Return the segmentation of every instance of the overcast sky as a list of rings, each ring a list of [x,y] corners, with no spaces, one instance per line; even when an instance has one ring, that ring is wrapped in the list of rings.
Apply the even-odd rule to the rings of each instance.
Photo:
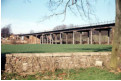
[[[72,13],[69,10],[68,12],[65,21],[61,21],[63,20],[63,16],[54,17],[44,21],[45,22],[40,22],[41,18],[42,18],[51,14],[50,10],[48,6],[48,1],[50,0],[1,0],[1,23],[2,23],[1,27],[4,27],[6,25],[11,24],[12,32],[15,34],[24,33],[28,33],[32,30],[34,30],[34,32],[38,32],[52,30],[55,26],[63,24],[67,25],[72,24],[77,25],[81,25],[91,23],[95,23],[97,22],[95,18],[93,17],[92,17],[93,19],[89,21],[88,20],[84,20],[79,16],[78,15],[76,16]],[[95,12],[95,13],[97,17],[99,22],[106,21],[110,21],[115,19],[115,0],[97,0],[97,2],[93,5]],[[91,1],[96,1],[94,0],[88,0]]]

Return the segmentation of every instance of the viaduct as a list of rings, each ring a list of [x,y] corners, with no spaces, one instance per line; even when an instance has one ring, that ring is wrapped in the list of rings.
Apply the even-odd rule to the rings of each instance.
[[[79,43],[82,44],[83,44],[82,41],[83,37],[82,34],[83,32],[87,32],[87,43],[89,44],[93,44],[93,34],[94,36],[93,32],[96,31],[98,32],[98,44],[99,44],[103,43],[101,41],[101,34],[102,36],[101,32],[103,31],[107,31],[108,32],[106,36],[107,36],[108,40],[107,39],[107,44],[111,44],[110,41],[110,37],[111,37],[110,33],[114,34],[113,33],[113,28],[115,27],[115,23],[111,22],[112,23],[104,24],[100,24],[85,26],[73,28],[60,30],[53,31],[41,32],[37,33],[25,34],[19,34],[17,35],[21,37],[21,40],[26,40],[31,44],[63,44],[62,40],[63,41],[62,35],[63,36],[65,36],[65,44],[68,44],[68,38],[69,40],[68,35],[70,32],[72,35],[72,42],[73,40],[72,44],[75,44],[75,38],[76,40],[75,35],[76,34],[74,33],[79,32]],[[60,40],[57,40],[57,36],[58,34],[58,39]]]

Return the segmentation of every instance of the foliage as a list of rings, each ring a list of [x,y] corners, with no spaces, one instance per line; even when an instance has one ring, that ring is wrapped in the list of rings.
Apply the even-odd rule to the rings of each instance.
[[[59,69],[54,72],[46,71],[40,72],[42,73],[37,73],[33,75],[20,75],[16,73],[11,73],[13,74],[7,73],[3,73],[1,79],[2,77],[2,80],[6,79],[7,80],[12,80],[10,79],[19,80],[121,80],[121,73],[115,74],[108,71],[109,70],[93,67],[89,68],[85,68],[87,69],[82,68],[78,69],[69,69],[71,70],[64,69],[66,70],[62,69]]]
[[[6,26],[1,29],[1,36],[5,38],[10,36],[11,32],[11,24],[10,24]]]
[[[51,52],[49,53],[54,52],[100,52],[107,51],[111,51],[112,48],[111,45],[95,45],[97,44],[93,45],[85,45],[87,44],[83,45],[79,45],[78,43],[78,45],[66,44],[68,45],[64,44],[63,45],[57,44],[53,45],[41,44],[43,45],[39,44],[26,44],[22,45],[1,45],[1,52],[2,54],[11,53],[47,53]]]

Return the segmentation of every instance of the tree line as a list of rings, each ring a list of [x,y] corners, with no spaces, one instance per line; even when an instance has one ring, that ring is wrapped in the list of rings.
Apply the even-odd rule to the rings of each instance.
[[[5,38],[10,36],[12,34],[11,25],[12,24],[9,24],[7,25],[2,28],[1,29],[1,37]]]

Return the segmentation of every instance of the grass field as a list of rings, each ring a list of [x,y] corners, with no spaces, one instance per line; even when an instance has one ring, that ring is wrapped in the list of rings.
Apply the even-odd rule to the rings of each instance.
[[[121,73],[119,73],[115,74],[108,71],[109,70],[93,67],[84,69],[83,68],[77,69],[73,69],[67,70],[59,69],[55,71],[57,72],[53,72],[47,71],[41,73],[37,73],[33,75],[28,75],[24,76],[26,75],[23,76],[16,73],[11,74],[7,73],[3,73],[1,79],[4,80],[4,79],[9,80],[13,79],[16,80],[38,80],[36,79],[41,80],[121,80]]]
[[[66,45],[62,44],[64,45],[58,45],[60,44],[56,45],[57,44],[52,45],[42,44],[44,45],[36,44],[25,44],[23,45],[1,45],[1,54],[12,53],[45,53],[60,52],[98,52],[111,51],[112,47],[111,45],[74,45],[70,44]]]
[[[20,75],[17,73],[2,73],[1,78],[2,80],[6,79],[4,80],[12,80],[10,79],[17,80],[121,80],[121,73],[117,73],[117,74],[109,72],[110,71],[105,68],[101,69],[102,68],[92,67],[91,68],[87,68],[83,69],[84,68],[76,69],[57,69],[55,72],[45,71],[38,73],[37,73],[33,75]],[[1,45],[1,52],[2,54],[11,53],[44,53],[61,52],[98,52],[111,51],[112,47],[111,45],[74,45],[70,44],[66,45],[46,45],[42,44],[44,45],[36,44],[26,44],[22,45]]]

